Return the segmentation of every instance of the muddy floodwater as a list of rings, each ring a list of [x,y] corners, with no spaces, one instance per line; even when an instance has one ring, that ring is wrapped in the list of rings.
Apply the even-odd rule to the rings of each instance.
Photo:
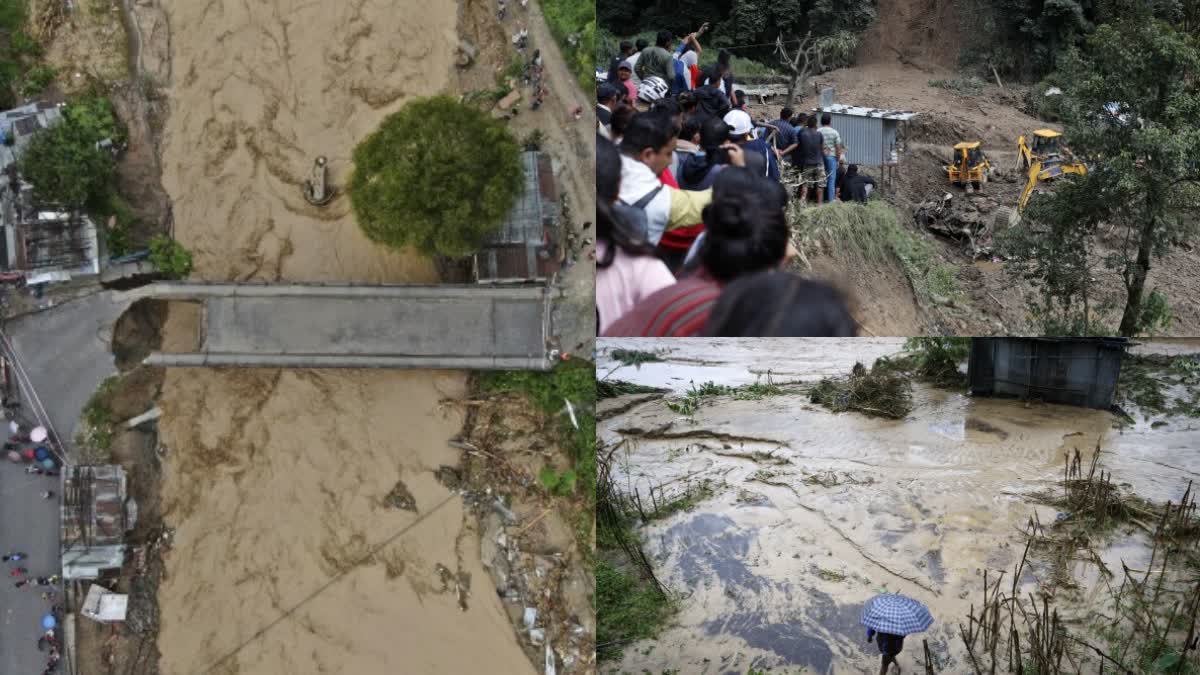
[[[534,671],[517,641],[489,576],[482,568],[472,517],[466,519],[461,499],[433,478],[440,465],[457,463],[458,453],[445,443],[462,428],[462,415],[439,404],[465,392],[465,373],[184,369],[168,371],[163,385],[161,437],[167,451],[163,518],[175,532],[165,581],[159,589],[161,672],[275,675],[333,672],[470,672],[486,662],[489,672],[520,675]],[[432,263],[415,255],[388,251],[362,236],[344,194],[322,209],[305,203],[300,187],[317,155],[327,156],[332,183],[344,186],[354,145],[412,97],[445,92],[451,80],[458,11],[457,3],[381,2],[316,3],[287,0],[247,3],[216,1],[170,5],[172,74],[169,121],[164,131],[163,181],[173,203],[175,235],[195,255],[195,276],[200,279],[428,283],[437,279]],[[183,343],[196,334],[195,313],[175,304],[164,329],[164,344]]]
[[[1087,463],[1099,441],[1103,465],[1140,495],[1157,500],[1180,499],[1189,478],[1200,477],[1200,457],[1192,450],[1200,441],[1200,420],[1173,420],[1154,428],[1143,422],[1120,429],[1115,414],[1103,411],[971,396],[915,384],[913,412],[899,422],[869,418],[856,413],[835,414],[811,403],[803,391],[756,400],[708,399],[690,418],[670,410],[662,400],[650,400],[602,420],[599,437],[610,446],[624,441],[613,460],[619,488],[646,498],[652,485],[672,494],[708,481],[715,493],[696,507],[643,527],[643,539],[661,579],[683,598],[676,622],[656,639],[629,645],[618,668],[630,672],[676,668],[689,673],[743,673],[750,667],[824,673],[862,673],[878,668],[878,648],[867,643],[858,619],[863,602],[881,591],[903,592],[928,604],[936,620],[929,632],[907,640],[901,661],[906,671],[915,667],[923,636],[943,662],[943,672],[968,672],[957,625],[980,600],[983,570],[1012,572],[1025,544],[1020,529],[1036,511],[1043,521],[1055,519],[1056,512],[1033,504],[1029,493],[1050,488],[1062,474],[1064,453],[1080,449]],[[774,381],[812,381],[901,350],[904,340],[778,340],[743,343],[720,339],[682,341],[602,341],[598,372],[616,379],[686,391],[692,383],[745,384],[771,373]],[[1135,539],[1117,541],[1101,556],[1112,564],[1141,562],[1150,553]],[[626,367],[611,360],[612,348],[657,350],[665,362]],[[1036,581],[1036,566],[1022,582]],[[605,404],[624,407],[634,398]]]

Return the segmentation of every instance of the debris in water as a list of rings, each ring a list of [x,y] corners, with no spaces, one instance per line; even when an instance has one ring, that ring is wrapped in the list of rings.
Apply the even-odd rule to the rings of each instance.
[[[402,480],[398,480],[394,487],[384,498],[384,504],[389,507],[410,511],[416,513],[417,509],[415,499]]]
[[[869,415],[902,420],[912,409],[911,385],[906,377],[886,368],[875,366],[869,371],[860,363],[856,363],[849,377],[845,380],[823,379],[814,387],[810,395],[811,401],[837,412],[852,410]]]

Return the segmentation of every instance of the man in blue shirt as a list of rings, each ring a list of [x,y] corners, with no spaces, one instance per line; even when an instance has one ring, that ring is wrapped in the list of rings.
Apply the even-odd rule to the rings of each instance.
[[[775,145],[781,157],[784,156],[791,158],[791,153],[795,150],[797,143],[797,130],[790,122],[793,115],[793,110],[789,107],[784,107],[780,113],[780,118],[769,123],[778,131],[775,140]],[[795,163],[793,159],[790,163]]]

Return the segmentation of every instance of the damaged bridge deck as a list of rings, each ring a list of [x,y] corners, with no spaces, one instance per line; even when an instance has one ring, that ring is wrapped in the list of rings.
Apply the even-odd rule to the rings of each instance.
[[[548,370],[551,365],[547,346],[550,333],[549,289],[541,286],[392,286],[168,282],[152,284],[144,290],[145,297],[167,300],[199,301],[204,304],[198,353],[152,353],[145,363],[166,366],[349,367]]]

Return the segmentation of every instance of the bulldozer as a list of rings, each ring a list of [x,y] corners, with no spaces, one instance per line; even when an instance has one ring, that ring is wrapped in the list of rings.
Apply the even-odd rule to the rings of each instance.
[[[983,183],[987,181],[988,174],[991,170],[991,165],[981,147],[981,141],[961,142],[954,146],[953,163],[945,166],[950,182],[956,186],[963,187],[968,183],[977,191],[981,189]]]
[[[1043,129],[1034,131],[1032,145],[1028,145],[1026,136],[1020,136],[1018,140],[1018,169],[1027,172],[1028,180],[1018,204],[1018,212],[1023,211],[1039,183],[1053,180],[1064,175],[1086,175],[1087,171],[1086,165],[1076,160],[1067,148],[1061,144],[1061,133],[1051,130]]]

